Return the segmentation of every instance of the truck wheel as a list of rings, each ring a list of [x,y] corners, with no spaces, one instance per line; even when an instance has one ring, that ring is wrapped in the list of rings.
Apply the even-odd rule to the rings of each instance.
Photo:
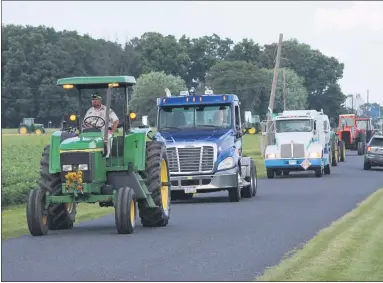
[[[241,194],[240,183],[239,184],[241,176],[240,178],[239,172],[237,172],[237,176],[238,184],[236,188],[231,188],[228,190],[229,196],[230,203],[231,202],[239,202],[241,198]]]
[[[118,234],[131,234],[134,232],[136,215],[136,199],[135,195],[134,190],[128,187],[120,188],[117,193],[115,208],[115,221],[117,229]]]
[[[250,198],[256,194],[257,186],[256,174],[254,161],[252,160],[250,160],[250,176],[246,177],[245,176],[245,181],[251,184],[248,185],[243,187],[241,191],[241,196],[245,198]]]
[[[340,141],[339,143],[340,155],[340,162],[344,162],[346,158],[346,150],[344,141]]]
[[[367,162],[364,162],[364,170],[370,170],[371,168],[371,164]]]
[[[268,169],[265,171],[267,171],[267,175],[268,179],[270,179],[274,178],[274,173],[273,169],[266,168]]]
[[[51,204],[48,209],[48,213],[47,220],[49,230],[53,230],[72,229],[75,221],[76,211],[77,207],[77,203],[71,203],[67,204],[62,203],[58,204]],[[40,164],[40,188],[45,192],[50,192],[50,195],[55,196],[61,195],[62,188],[62,184],[61,180],[60,173],[54,174],[49,174],[49,151],[50,147],[49,145],[44,148],[44,150],[42,154],[42,158]]]
[[[314,169],[315,175],[317,177],[322,177],[324,172],[322,171],[324,171],[323,167],[318,167]]]
[[[331,168],[330,164],[328,164],[324,166],[324,174],[328,175],[331,174]]]
[[[148,141],[146,144],[146,168],[143,174],[145,181],[145,183],[157,207],[153,208],[149,207],[148,206],[145,200],[138,200],[139,214],[142,225],[146,227],[154,227],[167,226],[170,216],[171,191],[167,156],[166,152],[166,148],[163,142],[157,141]]]
[[[45,192],[40,189],[34,189],[29,192],[28,196],[26,210],[27,224],[31,235],[35,236],[39,236],[46,235],[48,232],[47,217],[47,213],[44,209],[45,203]]]

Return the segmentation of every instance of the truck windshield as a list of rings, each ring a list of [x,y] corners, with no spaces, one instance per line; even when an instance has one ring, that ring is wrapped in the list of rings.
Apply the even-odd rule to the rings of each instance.
[[[367,125],[368,125],[366,120],[361,120],[357,121],[357,128],[360,129],[367,130]]]
[[[312,120],[308,119],[290,119],[286,120],[276,120],[276,133],[293,132],[311,132],[313,129]]]
[[[374,139],[373,137],[370,143],[370,146],[377,147],[383,147],[383,138],[374,137]]]
[[[353,127],[354,125],[354,118],[350,117],[341,117],[340,120],[340,124],[341,128],[344,124],[344,126]]]
[[[189,128],[231,128],[231,105],[210,105],[206,106],[197,105],[195,106],[180,106],[162,107],[159,112],[159,117],[158,130],[162,129],[165,130],[177,130]]]

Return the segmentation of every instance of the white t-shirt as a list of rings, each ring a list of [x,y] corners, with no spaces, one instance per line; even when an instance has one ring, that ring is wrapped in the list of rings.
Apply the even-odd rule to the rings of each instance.
[[[100,105],[102,106],[98,109],[96,109],[93,107],[89,108],[84,118],[84,122],[86,118],[90,116],[95,116],[103,118],[105,121],[106,123],[106,106],[104,105]],[[112,127],[114,122],[118,120],[119,120],[117,116],[114,111],[110,108],[109,111],[109,123],[108,127]],[[103,123],[103,122],[100,118],[97,122],[97,119],[96,118],[92,118],[87,120],[87,124],[91,124],[96,123],[95,125],[97,126],[101,126]],[[104,126],[100,129],[103,131],[104,131]],[[84,126],[87,127],[87,125]]]

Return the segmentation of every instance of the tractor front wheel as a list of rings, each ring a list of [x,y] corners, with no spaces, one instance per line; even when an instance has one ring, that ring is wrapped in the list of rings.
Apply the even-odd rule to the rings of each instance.
[[[48,234],[47,213],[44,208],[45,206],[45,192],[40,189],[34,189],[29,192],[28,196],[26,210],[27,224],[31,235],[36,236],[40,236]]]
[[[157,207],[148,207],[146,200],[138,200],[139,214],[142,225],[148,227],[166,226],[170,217],[170,209],[171,197],[170,182],[167,156],[166,152],[166,148],[163,142],[157,141],[148,141],[146,144],[146,169],[142,176],[145,179],[145,183]]]
[[[346,158],[346,150],[345,143],[344,141],[340,141],[339,143],[340,155],[340,162],[344,162]]]
[[[136,215],[136,199],[135,195],[134,190],[128,187],[119,189],[117,194],[115,208],[115,221],[118,234],[131,234],[134,232]]]
[[[49,230],[55,230],[72,229],[75,221],[75,217],[77,212],[77,203],[56,203],[50,205],[48,209],[47,222]],[[62,183],[60,173],[54,174],[49,174],[49,157],[50,147],[49,145],[44,148],[44,152],[42,154],[42,158],[40,164],[40,188],[45,192],[50,192],[50,195],[55,196],[61,195],[62,191]]]

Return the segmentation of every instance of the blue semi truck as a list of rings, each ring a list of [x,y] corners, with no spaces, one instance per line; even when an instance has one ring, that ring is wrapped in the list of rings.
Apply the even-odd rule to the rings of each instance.
[[[168,164],[170,173],[171,191],[172,200],[191,199],[195,193],[206,193],[227,190],[231,202],[239,202],[241,197],[250,198],[256,195],[257,187],[256,165],[252,158],[243,156],[242,144],[244,132],[241,125],[240,104],[238,97],[233,94],[217,94],[191,95],[187,91],[178,96],[171,96],[169,93],[165,96],[157,99],[158,112],[157,121],[157,132],[153,138],[165,142],[167,150]],[[255,131],[245,131],[254,133]]]

